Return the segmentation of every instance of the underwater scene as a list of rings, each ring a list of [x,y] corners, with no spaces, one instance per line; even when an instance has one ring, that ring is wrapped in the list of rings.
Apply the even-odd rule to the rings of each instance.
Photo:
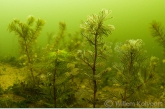
[[[163,12],[165,9],[165,0],[0,0],[1,25],[0,36],[0,108],[164,108],[165,106],[165,20],[165,15]]]

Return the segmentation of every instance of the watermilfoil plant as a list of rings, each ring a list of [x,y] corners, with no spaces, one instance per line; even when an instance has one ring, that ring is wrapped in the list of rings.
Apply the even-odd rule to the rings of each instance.
[[[154,21],[150,24],[150,28],[151,34],[160,45],[161,46],[163,47],[164,51],[165,52],[165,34],[162,26],[160,25],[162,24],[156,21]],[[164,56],[165,54],[164,52]]]
[[[33,70],[33,66],[34,58],[37,57],[35,53],[34,52],[34,44],[36,43],[37,39],[37,38],[40,34],[45,23],[45,21],[41,19],[36,19],[32,16],[29,16],[27,19],[27,21],[25,23],[20,21],[21,20],[16,19],[11,22],[8,27],[9,32],[14,32],[15,34],[15,35],[19,36],[19,43],[21,47],[21,54],[25,56],[23,57],[26,57],[26,62],[28,65],[28,67],[31,73],[33,83],[35,83],[35,79]]]
[[[85,53],[85,50],[81,51],[81,50],[78,51],[78,55],[79,59],[85,63],[90,69],[91,70],[90,74],[88,71],[88,75],[92,75],[90,77],[90,79],[92,82],[93,97],[91,98],[94,99],[90,102],[92,103],[94,108],[96,107],[96,96],[98,88],[97,83],[97,76],[101,76],[104,73],[110,70],[110,68],[109,68],[104,71],[99,71],[98,67],[97,69],[98,60],[103,58],[102,56],[103,52],[99,52],[103,47],[105,43],[103,39],[105,36],[109,36],[114,29],[114,26],[112,25],[108,25],[104,24],[105,21],[109,19],[108,16],[111,12],[111,11],[104,9],[102,9],[98,15],[95,14],[88,16],[87,20],[83,22],[80,26],[82,29],[81,33],[85,38],[90,47],[88,51],[87,49]]]
[[[114,79],[113,77],[113,82],[122,88],[123,89],[118,92],[119,94],[119,95],[115,93],[115,94],[112,95],[116,95],[115,97],[120,99],[122,102],[127,102],[129,101],[136,102],[140,99],[139,96],[143,96],[139,94],[142,94],[145,89],[146,84],[152,80],[153,80],[155,72],[150,72],[149,70],[144,72],[141,70],[147,68],[146,65],[147,58],[146,51],[144,48],[144,44],[142,40],[140,39],[135,40],[131,39],[133,40],[127,40],[124,44],[118,43],[115,48],[116,53],[117,52],[120,63],[116,64],[115,63],[113,67],[119,72],[117,72],[117,76]],[[123,104],[121,107],[125,107]],[[149,67],[151,67],[150,65]]]

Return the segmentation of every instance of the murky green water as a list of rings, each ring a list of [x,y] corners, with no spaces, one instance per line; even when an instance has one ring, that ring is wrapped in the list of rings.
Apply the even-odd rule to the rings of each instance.
[[[165,0],[0,0],[0,57],[1,65],[0,70],[3,86],[0,87],[0,95],[9,97],[7,94],[14,96],[18,95],[23,98],[21,102],[7,101],[0,99],[0,107],[96,107],[110,107],[111,100],[124,102],[133,102],[141,100],[141,105],[144,102],[164,103],[159,106],[144,106],[145,107],[164,107],[165,98],[164,96],[165,90],[164,92],[165,83],[163,79],[164,73],[165,60],[163,56],[163,47],[158,44],[152,36],[149,28],[153,20],[160,22],[162,26],[165,26],[165,16],[164,12],[165,8]],[[16,23],[10,24],[14,19],[18,19],[22,22],[26,22],[29,15],[33,16],[37,19],[39,18],[44,20],[45,24],[38,38],[34,40],[32,39],[24,40],[28,37],[35,36],[33,33],[35,29],[30,30],[27,25],[23,27],[24,23]],[[112,25],[116,28],[110,35],[105,28],[99,25],[95,25],[95,20],[96,16],[87,17],[90,15],[101,13],[106,14],[106,10],[100,11],[103,9],[112,10],[112,12],[109,16],[109,18],[114,17],[104,22]],[[109,36],[104,38],[105,42],[109,44],[114,43],[112,48],[102,43],[102,38],[97,38],[102,36],[102,34]],[[50,34],[53,33],[54,39],[48,41],[48,34]],[[82,34],[87,41],[85,41],[73,36],[81,36]],[[5,83],[6,78],[11,79],[10,84]],[[11,28],[18,24],[19,30]],[[80,24],[85,25],[81,32],[80,31]],[[124,45],[114,45],[118,42],[123,42]],[[21,30],[23,35],[20,34],[14,35],[15,30],[18,34]],[[19,76],[20,72],[23,76],[20,81]],[[21,38],[22,43],[17,43],[19,38]],[[37,42],[36,46],[29,42]],[[100,26],[95,32],[95,26]],[[109,25],[110,33],[113,27]],[[94,26],[87,25],[93,22]],[[64,37],[66,36],[65,40],[59,39]],[[11,34],[7,29],[12,30]],[[143,107],[143,106],[131,106],[134,107]],[[79,35],[74,35],[77,31]],[[61,40],[61,45],[57,42]],[[81,22],[87,20],[87,22],[83,23]],[[124,106],[115,106],[119,108]],[[2,90],[4,86],[6,90]],[[66,25],[66,32],[65,29],[65,23]],[[55,41],[54,43],[50,41]],[[22,49],[20,46],[22,44]]]
[[[124,41],[128,39],[142,39],[145,43],[148,51],[150,55],[154,55],[160,57],[161,57],[161,49],[150,35],[149,28],[149,24],[152,20],[156,20],[165,25],[165,16],[162,11],[165,10],[165,5],[164,7],[165,0],[48,0],[50,1],[44,0],[0,0],[1,25],[0,26],[1,30],[0,35],[0,47],[1,55],[7,55],[9,54],[14,55],[18,55],[17,37],[7,31],[7,26],[12,20],[16,18],[24,22],[28,15],[32,15],[37,18],[41,18],[45,20],[46,24],[39,38],[38,43],[43,46],[45,46],[47,42],[46,41],[46,32],[52,32],[57,33],[58,27],[58,22],[63,21],[61,22],[66,22],[67,26],[67,31],[71,33],[79,30],[79,25],[81,21],[86,19],[87,16],[94,13],[98,13],[103,7],[107,9],[112,10],[111,16],[115,17],[107,22],[114,25],[116,29],[113,33],[107,40],[112,40],[117,39],[117,41]]]

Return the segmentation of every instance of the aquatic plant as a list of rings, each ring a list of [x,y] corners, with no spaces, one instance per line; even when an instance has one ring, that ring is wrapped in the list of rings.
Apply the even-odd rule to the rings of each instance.
[[[162,24],[156,21],[153,21],[150,25],[150,29],[151,35],[155,38],[157,39],[155,39],[159,44],[159,45],[163,47],[165,53],[165,35],[163,27],[160,25]],[[165,55],[165,54],[164,53],[164,55]]]
[[[57,34],[52,33],[54,32],[50,33],[47,33],[48,37],[48,43],[46,47],[46,52],[50,52],[55,51],[59,49],[64,49],[65,47],[64,39],[65,40],[66,25],[64,22],[59,22],[59,30]],[[51,43],[52,41],[52,45]]]
[[[115,50],[120,60],[120,63],[118,64],[114,64],[113,68],[114,67],[118,72],[117,73],[117,78],[116,76],[113,80],[115,84],[119,84],[123,89],[123,92],[120,92],[119,98],[120,96],[122,101],[123,102],[127,102],[125,101],[131,100],[131,102],[134,102],[138,100],[139,93],[138,93],[142,87],[143,86],[153,79],[154,75],[152,74],[156,72],[152,72],[146,71],[149,73],[143,72],[142,73],[142,69],[147,65],[145,65],[147,60],[146,51],[144,48],[144,44],[142,40],[140,39],[136,39],[138,40],[128,40],[123,44],[120,43],[116,45]],[[153,62],[150,62],[150,65],[149,70],[152,66],[153,68]],[[153,60],[152,58],[151,60]],[[124,105],[123,107],[125,107]]]
[[[66,27],[66,23],[62,22],[59,22],[59,29],[58,33],[55,38],[53,44],[53,48],[60,49],[62,49],[63,45],[65,41],[65,37]]]
[[[106,70],[100,73],[99,72],[98,68],[96,68],[97,66],[98,58],[102,57],[102,54],[100,54],[99,49],[103,47],[104,43],[104,39],[103,41],[104,36],[109,36],[114,29],[114,26],[112,25],[105,25],[104,23],[108,18],[107,18],[111,11],[104,9],[102,9],[98,15],[93,14],[93,15],[88,16],[87,20],[83,22],[80,26],[82,28],[82,32],[81,32],[83,36],[84,36],[88,43],[91,48],[91,50],[86,50],[86,53],[85,50],[81,51],[80,49],[78,52],[78,58],[84,62],[91,70],[92,75],[90,79],[92,80],[93,94],[93,100],[90,102],[93,104],[93,108],[97,107],[96,106],[96,95],[98,87],[97,84],[97,80],[98,76],[100,76],[104,73],[110,70]]]
[[[57,97],[56,93],[57,95],[56,90],[57,92],[56,84],[57,80],[56,82],[57,76],[56,78],[57,74],[57,69],[59,65],[62,58],[58,58],[58,53],[61,51],[56,51],[58,52],[54,52],[53,56],[51,53],[51,57],[55,58],[54,59],[54,67],[53,80],[53,85],[54,99],[54,107],[58,106],[57,105],[56,103]],[[65,55],[64,56],[65,58]]]
[[[69,39],[68,41],[67,39],[66,46],[65,47],[68,52],[73,52],[71,53],[76,54],[77,50],[83,48],[84,46],[83,47],[84,38],[81,36],[79,35],[81,35],[80,32],[75,32],[74,34],[70,34],[68,35]]]
[[[20,63],[22,62],[20,61],[15,57],[8,55],[7,56],[1,57],[0,58],[0,62],[6,64],[10,64],[10,65],[20,68],[18,67],[22,67],[22,65]]]
[[[59,22],[59,30],[57,34],[49,33],[48,33],[48,42],[49,42],[46,47],[43,51],[41,60],[39,64],[40,64],[40,69],[41,69],[37,79],[38,79],[39,83],[39,87],[42,86],[43,92],[46,96],[47,98],[51,99],[49,103],[54,105],[54,107],[68,107],[73,104],[68,100],[70,99],[74,99],[74,97],[70,97],[70,96],[74,96],[74,90],[70,90],[74,87],[66,87],[66,85],[70,85],[74,83],[69,81],[71,77],[72,79],[79,73],[77,67],[73,68],[70,67],[70,65],[75,65],[76,67],[75,57],[74,57],[76,49],[80,47],[81,43],[82,40],[78,37],[79,33],[73,34],[75,35],[69,34],[69,38],[66,37],[66,24],[63,22]],[[43,77],[44,74],[44,80],[42,76],[42,79],[40,78],[41,74]],[[49,41],[51,38],[53,40]],[[54,101],[53,103],[51,102]],[[64,102],[66,103],[61,103]]]
[[[65,106],[65,103],[61,104],[63,105],[58,105],[62,103],[60,102],[65,102],[62,100],[66,99],[68,93],[70,93],[71,92],[66,92],[66,90],[70,89],[68,88],[72,88],[70,87],[66,88],[65,84],[69,81],[67,80],[70,79],[70,74],[69,76],[65,74],[66,69],[67,70],[66,66],[67,68],[67,58],[69,58],[70,54],[64,50],[56,50],[58,51],[53,51],[48,53],[45,59],[46,59],[47,62],[45,63],[48,65],[46,65],[48,72],[49,70],[49,75],[45,74],[45,75],[44,79],[45,78],[43,82],[45,84],[45,88],[51,87],[52,88],[48,91],[53,92],[48,96],[52,96],[49,98],[52,99],[53,97],[53,101],[54,107],[58,107],[63,106],[61,107]],[[47,95],[50,93],[46,93]]]
[[[35,81],[33,71],[33,64],[35,56],[34,53],[34,44],[36,43],[37,39],[37,38],[39,35],[45,23],[45,21],[41,19],[36,19],[32,16],[29,16],[27,19],[27,21],[25,23],[20,21],[21,20],[16,19],[11,22],[8,27],[9,32],[14,32],[15,34],[15,35],[19,36],[19,43],[21,47],[21,51],[22,55],[25,55],[26,56],[26,60],[30,71],[31,73],[33,83],[35,83]],[[35,23],[35,27],[34,25]]]
[[[49,33],[47,31],[47,44],[49,44],[49,46],[52,42],[54,34],[53,32]]]

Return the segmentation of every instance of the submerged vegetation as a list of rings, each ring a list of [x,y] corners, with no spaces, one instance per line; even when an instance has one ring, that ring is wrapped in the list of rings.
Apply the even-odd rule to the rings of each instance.
[[[165,34],[163,28],[159,22],[155,21],[154,20],[151,24],[150,28],[151,34],[155,39],[156,37],[156,40],[160,45],[161,46],[163,47],[164,51],[165,52]],[[164,56],[165,54],[164,52]]]
[[[41,19],[36,19],[32,16],[28,17],[26,23],[16,19],[11,22],[8,26],[9,32],[13,32],[19,37],[20,53],[20,57],[6,56],[0,58],[1,65],[0,68],[0,107],[15,108],[26,108],[30,107],[35,108],[57,108],[78,108],[93,107],[93,108],[110,107],[164,107],[165,99],[165,93],[164,86],[165,88],[164,73],[165,61],[153,56],[149,57],[145,48],[143,40],[139,39],[128,39],[123,43],[108,41],[106,41],[106,37],[110,37],[115,28],[114,26],[106,23],[110,19],[109,15],[111,12],[110,10],[102,9],[99,13],[88,16],[86,20],[80,24],[81,31],[73,34],[67,32],[67,25],[63,22],[59,22],[59,31],[47,32],[47,45],[41,49],[35,45],[45,23],[45,21]],[[151,23],[150,31],[153,37],[157,38],[158,43],[165,48],[165,37],[162,26],[157,22],[155,21]],[[9,82],[2,81],[4,80]]]
[[[107,58],[103,56],[105,50],[101,52],[99,52],[103,47],[105,43],[103,39],[104,36],[108,36],[114,28],[112,25],[106,25],[105,26],[104,21],[108,19],[109,18],[107,18],[110,13],[110,11],[108,10],[104,10],[104,9],[98,14],[100,15],[92,15],[87,18],[87,21],[83,22],[83,24],[81,26],[82,30],[82,34],[85,38],[89,44],[89,45],[91,49],[92,50],[88,49],[86,53],[79,52],[80,58],[82,61],[83,62],[91,69],[92,75],[90,74],[88,75],[91,75],[90,79],[92,83],[93,89],[92,87],[93,93],[93,100],[91,101],[93,105],[93,108],[95,108],[96,104],[96,94],[98,89],[97,78],[96,76],[101,76],[103,72],[108,72],[106,71],[101,71],[100,73],[99,67],[95,66],[98,64],[98,60],[100,57],[100,60],[105,58]]]
[[[142,86],[144,86],[153,79],[154,72],[143,72],[142,70],[143,68],[146,69],[145,62],[147,60],[146,51],[143,47],[143,41],[139,39],[135,40],[128,40],[123,44],[122,45],[118,44],[115,49],[120,60],[120,63],[113,66],[118,71],[117,74],[117,78],[116,76],[113,80],[115,84],[117,84],[123,88],[123,92],[118,92],[121,94],[120,98],[122,101],[123,102],[127,101],[136,102],[141,100],[142,99],[142,95],[145,96],[141,92],[141,90],[147,90]],[[124,107],[128,107],[126,106],[121,106]]]
[[[35,83],[35,79],[33,71],[33,64],[35,60],[36,56],[34,52],[34,45],[37,40],[37,38],[39,35],[41,30],[45,23],[43,20],[39,19],[35,20],[36,19],[32,16],[29,16],[26,23],[24,23],[16,19],[11,22],[8,27],[8,29],[10,32],[14,32],[15,34],[19,36],[19,41],[21,48],[21,52],[24,58],[26,58],[25,64],[26,63],[27,63],[30,71],[31,73],[33,83]],[[34,24],[35,22],[35,26],[33,26]]]

